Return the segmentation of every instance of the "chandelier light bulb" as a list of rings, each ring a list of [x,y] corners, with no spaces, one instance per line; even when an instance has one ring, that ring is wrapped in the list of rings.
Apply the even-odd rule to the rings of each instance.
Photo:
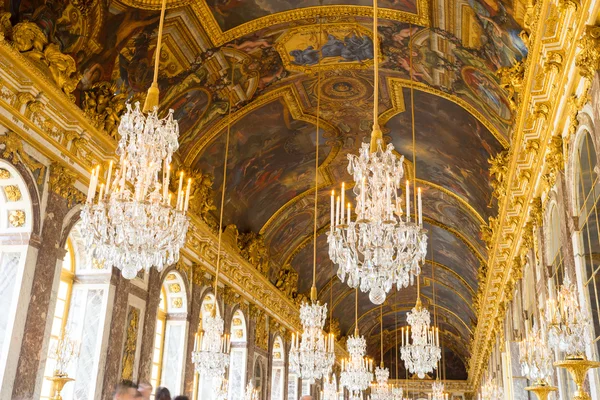
[[[103,261],[106,268],[120,268],[125,279],[134,279],[140,270],[148,271],[153,265],[159,271],[179,260],[180,249],[184,246],[190,220],[186,215],[189,205],[191,178],[185,186],[183,171],[179,176],[179,186],[174,200],[169,192],[171,173],[170,165],[173,154],[178,148],[178,126],[171,109],[165,118],[159,120],[156,106],[148,115],[144,115],[136,102],[134,109],[129,103],[119,125],[120,140],[117,150],[119,158],[119,168],[113,170],[112,160],[96,197],[100,173],[100,165],[92,171],[86,202],[81,212],[82,226],[86,247],[96,259]]]
[[[423,308],[420,299],[418,298],[416,305],[407,316],[408,327],[401,329],[402,344],[401,345],[401,357],[405,364],[409,372],[417,374],[420,379],[424,378],[426,374],[433,372],[441,358],[441,349],[439,343],[439,329],[430,327],[431,316],[427,309]]]

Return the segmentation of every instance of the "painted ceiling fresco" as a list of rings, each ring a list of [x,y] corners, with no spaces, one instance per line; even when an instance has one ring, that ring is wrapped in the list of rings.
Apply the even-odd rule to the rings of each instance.
[[[338,280],[327,255],[326,236],[329,216],[328,193],[351,179],[346,170],[348,153],[355,153],[370,132],[373,120],[373,35],[369,0],[242,0],[168,1],[159,77],[162,113],[172,107],[180,124],[180,148],[176,160],[187,167],[214,175],[214,202],[218,207],[222,182],[224,148],[229,116],[232,122],[224,222],[236,224],[239,230],[262,233],[270,256],[269,278],[274,283],[288,265],[299,274],[297,293],[306,293],[311,285],[317,99],[320,95],[319,186],[318,198],[317,283],[320,301],[331,303],[343,336],[353,332],[354,292]],[[435,308],[443,335],[449,343],[446,359],[447,374],[464,379],[472,327],[478,322],[471,303],[478,286],[477,271],[488,255],[480,236],[480,225],[496,211],[489,184],[488,159],[510,144],[512,113],[507,93],[500,87],[496,71],[526,57],[526,49],[520,37],[525,0],[380,0],[379,34],[382,61],[379,121],[386,137],[406,159],[406,168],[412,167],[411,110],[410,86],[414,87],[417,183],[423,188],[424,216],[430,239],[430,249],[421,280],[423,298],[432,311],[435,286]],[[49,41],[74,58],[81,80],[75,92],[75,102],[94,118],[96,111],[83,100],[102,90],[100,100],[116,95],[131,101],[142,101],[151,82],[160,2],[131,0],[81,1],[6,0],[4,6],[12,24],[29,20],[39,25]],[[384,331],[393,332],[396,315],[401,326],[416,297],[415,287],[400,290],[394,303],[389,297],[384,309]],[[378,313],[365,294],[360,294],[361,331],[369,336],[369,349],[378,350]],[[107,119],[116,120],[124,105],[107,101]],[[321,87],[317,86],[317,70],[321,75]],[[387,343],[386,357],[393,355]]]

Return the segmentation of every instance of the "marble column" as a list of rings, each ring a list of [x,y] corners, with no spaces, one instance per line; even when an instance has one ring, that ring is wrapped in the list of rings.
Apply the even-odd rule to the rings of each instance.
[[[31,399],[39,397],[47,353],[48,337],[47,333],[51,327],[51,317],[54,311],[50,309],[53,285],[55,281],[57,269],[61,265],[56,262],[64,256],[65,252],[60,246],[63,220],[68,211],[67,203],[65,199],[50,191],[48,197],[42,232],[40,236],[41,240],[32,285],[24,332],[13,390],[12,399]]]
[[[200,286],[193,284],[193,288],[192,292],[191,299],[188,305],[188,327],[187,342],[185,358],[184,391],[185,395],[192,399],[194,388],[194,383],[195,369],[191,355],[194,348],[195,335],[199,324],[200,315],[203,290]]]
[[[146,298],[146,305],[143,330],[141,343],[140,364],[138,375],[138,382],[144,382],[149,383],[151,379],[152,366],[152,362],[154,351],[154,345],[156,326],[157,314],[160,301],[161,287],[162,286],[161,275],[154,267],[149,272],[148,290]]]
[[[110,322],[109,335],[110,341],[107,350],[104,376],[101,399],[105,400],[111,400],[115,386],[121,381],[121,360],[122,356],[126,322],[127,318],[128,296],[131,283],[122,277],[120,271],[113,267],[111,280],[111,284],[114,288],[114,298],[112,312],[112,317]]]

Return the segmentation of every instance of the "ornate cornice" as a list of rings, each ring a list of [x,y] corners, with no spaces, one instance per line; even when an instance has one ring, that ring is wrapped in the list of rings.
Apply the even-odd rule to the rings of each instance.
[[[533,223],[529,216],[540,204],[535,198],[545,194],[547,187],[542,178],[545,173],[553,173],[556,169],[556,161],[558,145],[552,138],[554,132],[562,132],[568,119],[558,112],[563,109],[568,114],[568,107],[561,107],[569,102],[569,94],[577,87],[578,77],[573,72],[577,47],[572,45],[582,34],[591,17],[597,15],[597,10],[591,10],[587,13],[580,12],[591,7],[591,1],[584,1],[576,12],[571,6],[569,12],[556,13],[556,5],[549,0],[540,0],[536,6],[537,15],[533,16],[529,38],[529,57],[523,64],[523,79],[519,94],[510,157],[505,179],[506,195],[500,203],[498,216],[493,223],[493,239],[490,244],[487,270],[481,288],[480,310],[472,348],[472,355],[469,367],[469,383],[473,388],[477,387],[484,371],[497,335],[501,333],[508,301],[512,298],[515,278],[510,278],[520,274],[520,253],[525,250],[524,242]],[[557,51],[560,55],[560,66],[545,67],[549,73],[541,73],[549,60],[558,61]],[[539,23],[540,19],[549,23]]]

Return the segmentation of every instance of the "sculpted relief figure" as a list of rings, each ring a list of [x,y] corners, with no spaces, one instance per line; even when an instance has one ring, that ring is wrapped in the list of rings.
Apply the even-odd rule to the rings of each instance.
[[[292,268],[290,264],[286,264],[279,270],[275,284],[276,287],[284,293],[287,297],[292,298],[297,290],[298,277],[298,273]]]
[[[87,116],[92,120],[97,127],[104,130],[107,134],[113,138],[118,139],[118,128],[120,121],[120,116],[125,108],[127,94],[123,91],[117,94],[117,88],[109,82],[104,81],[95,83],[91,88],[83,92],[83,97],[82,107]]]
[[[263,275],[267,275],[269,270],[269,262],[268,260],[269,256],[267,248],[262,235],[252,232],[239,234],[238,245],[240,249],[240,254],[262,273]]]
[[[75,60],[70,56],[62,53],[58,45],[53,43],[49,43],[45,33],[38,25],[32,22],[20,22],[13,27],[7,26],[7,20],[4,13],[0,18],[3,34],[11,40],[15,49],[22,53],[37,65],[42,71],[50,76],[61,90],[73,101],[75,98],[71,93],[75,90],[82,76],[77,72]]]

